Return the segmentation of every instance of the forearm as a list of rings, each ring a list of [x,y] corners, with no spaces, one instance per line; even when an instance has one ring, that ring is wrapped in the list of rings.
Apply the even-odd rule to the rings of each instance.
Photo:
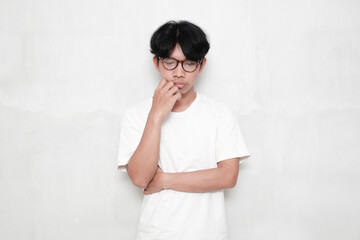
[[[218,168],[209,169],[190,172],[172,173],[164,173],[164,189],[170,189],[178,191],[189,192],[207,192],[214,191],[227,188],[233,188],[236,184],[238,174],[233,171],[231,172],[227,171],[227,169],[218,167]]]
[[[145,188],[154,176],[157,170],[159,156],[159,152],[161,129],[161,121],[149,114],[143,133],[142,137],[138,146],[134,153],[130,159],[127,166],[127,170],[130,178],[135,185],[140,187]]]

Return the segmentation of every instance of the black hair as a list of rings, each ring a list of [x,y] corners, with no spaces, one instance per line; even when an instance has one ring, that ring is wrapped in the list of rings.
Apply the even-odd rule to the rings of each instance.
[[[199,61],[203,59],[207,53],[210,47],[210,45],[207,39],[206,35],[202,29],[194,24],[187,21],[169,21],[158,28],[153,34],[150,41],[151,53],[155,55],[155,57],[160,58],[165,58],[170,56],[175,47],[178,42],[183,52],[187,59],[195,61]]]

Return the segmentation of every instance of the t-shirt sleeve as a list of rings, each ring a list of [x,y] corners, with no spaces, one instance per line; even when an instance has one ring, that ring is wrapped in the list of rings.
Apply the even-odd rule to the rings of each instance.
[[[126,165],[128,164],[129,160],[135,151],[141,139],[143,130],[140,127],[138,121],[133,115],[128,112],[125,112],[122,118],[120,131],[119,148],[117,161],[118,165],[118,169],[123,172],[126,172]]]
[[[223,160],[240,157],[240,163],[242,163],[246,158],[250,156],[250,154],[248,151],[243,138],[242,133],[238,125],[236,120],[231,111],[228,107],[224,106],[222,110],[219,115],[217,126],[216,135],[216,161],[219,162]]]

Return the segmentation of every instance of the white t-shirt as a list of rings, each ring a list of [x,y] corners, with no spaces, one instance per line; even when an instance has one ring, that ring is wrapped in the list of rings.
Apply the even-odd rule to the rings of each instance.
[[[216,168],[219,161],[237,157],[245,157],[250,155],[244,143],[242,135],[237,123],[230,109],[223,104],[198,93],[192,104],[184,112],[171,112],[163,121],[161,128],[159,166],[165,172],[186,172],[212,168]],[[144,197],[137,235],[137,240],[223,240],[227,239],[225,210],[223,190],[203,193],[193,193],[181,192],[167,189]],[[152,97],[130,108],[123,115],[121,127],[118,163],[120,170],[125,171],[127,163],[139,144],[152,103]]]

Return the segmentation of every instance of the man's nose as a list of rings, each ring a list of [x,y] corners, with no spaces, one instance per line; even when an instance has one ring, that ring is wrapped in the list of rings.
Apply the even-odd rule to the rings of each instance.
[[[178,66],[173,70],[174,72],[174,76],[181,77],[183,77],[185,73],[182,67],[182,63],[179,62]]]

